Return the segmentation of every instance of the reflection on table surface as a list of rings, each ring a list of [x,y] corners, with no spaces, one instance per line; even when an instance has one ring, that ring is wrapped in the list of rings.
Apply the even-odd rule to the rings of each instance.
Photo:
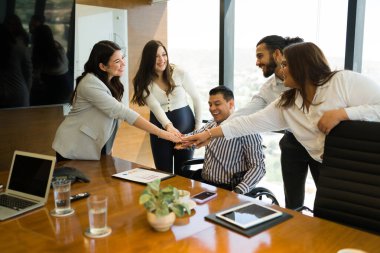
[[[0,222],[0,252],[145,252],[248,252],[335,252],[343,248],[355,248],[364,250],[368,252],[375,252],[379,249],[380,241],[380,236],[361,231],[317,218],[306,216],[296,212],[278,207],[273,207],[294,215],[290,219],[252,237],[244,236],[204,220],[204,216],[252,199],[225,190],[177,176],[163,181],[161,186],[172,185],[179,189],[188,190],[193,195],[204,190],[210,190],[218,192],[218,197],[204,204],[197,205],[191,214],[181,218],[177,218],[172,228],[166,232],[157,232],[152,229],[147,221],[145,209],[138,204],[138,198],[145,185],[118,179],[111,177],[115,173],[142,166],[105,155],[100,161],[69,161],[64,165],[77,168],[86,174],[90,179],[91,183],[74,183],[71,190],[71,194],[76,194],[82,192],[88,192],[93,195],[98,194],[104,194],[108,196],[108,224],[112,229],[112,234],[106,238],[92,239],[84,236],[84,232],[88,225],[87,205],[85,199],[71,203],[76,212],[69,217],[57,218],[49,215],[49,211],[54,208],[54,197],[51,189],[48,202],[45,207],[16,218]],[[4,182],[7,177],[7,173],[3,171],[0,175],[0,182]]]

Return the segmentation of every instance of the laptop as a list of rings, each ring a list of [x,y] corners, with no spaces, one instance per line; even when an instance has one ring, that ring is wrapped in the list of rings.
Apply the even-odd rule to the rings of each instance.
[[[38,154],[20,151],[15,151],[13,156],[12,163],[6,187],[4,192],[0,193],[0,220],[5,220],[35,209],[43,206],[47,201],[56,160],[56,158],[52,156]]]

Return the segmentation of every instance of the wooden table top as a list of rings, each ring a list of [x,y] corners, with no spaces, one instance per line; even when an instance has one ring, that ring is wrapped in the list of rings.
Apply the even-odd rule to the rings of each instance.
[[[19,252],[117,252],[206,252],[236,252],[240,253],[249,252],[335,252],[343,248],[355,248],[371,252],[379,252],[380,236],[361,231],[321,219],[307,216],[294,211],[275,207],[293,215],[292,218],[252,237],[247,237],[205,220],[205,216],[245,201],[250,200],[250,198],[194,181],[178,176],[163,181],[162,186],[170,185],[190,191],[192,195],[203,190],[214,190],[218,192],[218,197],[204,204],[197,205],[190,215],[182,218],[177,218],[172,228],[166,232],[157,232],[152,229],[147,221],[145,209],[138,204],[139,195],[146,186],[110,177],[116,173],[139,166],[113,157],[105,156],[99,161],[70,161],[64,165],[74,167],[85,173],[90,179],[91,183],[76,183],[72,185],[71,193],[88,192],[93,195],[98,194],[106,194],[109,200],[108,217],[108,224],[112,229],[112,234],[104,238],[92,239],[84,236],[84,232],[89,225],[87,211],[86,200],[82,199],[72,203],[75,213],[71,216],[60,218],[53,217],[49,213],[54,207],[53,191],[50,191],[49,200],[45,207],[10,220],[0,222],[0,252],[14,253]],[[0,172],[0,182],[5,183],[7,172]]]

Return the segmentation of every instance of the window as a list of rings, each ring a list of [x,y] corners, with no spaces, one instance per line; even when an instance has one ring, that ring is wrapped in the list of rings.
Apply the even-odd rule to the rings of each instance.
[[[294,0],[283,1],[273,0],[262,1],[240,0],[235,0],[235,52],[234,89],[238,108],[244,106],[259,89],[265,81],[261,70],[256,65],[255,51],[257,42],[265,36],[274,34],[286,37],[293,37],[298,36],[307,41],[314,42],[323,50],[331,65],[332,69],[342,69],[344,65],[345,43],[347,16],[347,0],[341,0],[337,1],[317,0],[312,1]],[[281,170],[280,156],[281,152],[278,143],[283,134],[269,133],[263,133],[263,139],[265,147],[267,174],[259,184],[273,190],[281,205],[284,205],[284,197]],[[306,193],[305,204],[312,209],[315,193],[315,185],[310,175],[306,184]]]
[[[202,119],[208,120],[212,118],[208,109],[208,93],[210,89],[218,85],[219,75],[219,0],[172,0],[167,2],[168,10],[168,47],[170,62],[178,65],[189,73],[195,85],[199,92],[202,103]],[[204,148],[196,149],[194,157],[204,157]]]
[[[202,119],[210,119],[211,116],[208,110],[208,93],[210,89],[218,85],[219,73],[219,0],[171,0],[167,2],[168,8],[168,47],[170,62],[180,66],[189,73],[200,94],[202,103]]]
[[[375,80],[380,80],[380,61],[378,55],[378,45],[377,40],[378,32],[377,28],[380,21],[380,17],[378,15],[378,11],[380,8],[380,2],[375,0],[366,0],[365,15],[364,38],[363,45],[363,49],[362,72],[363,74],[368,76]]]

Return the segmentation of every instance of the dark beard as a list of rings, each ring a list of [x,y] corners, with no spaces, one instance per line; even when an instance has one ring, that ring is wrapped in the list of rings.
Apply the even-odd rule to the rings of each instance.
[[[266,77],[266,78],[270,76],[274,73],[277,66],[275,62],[273,57],[271,57],[269,62],[266,66],[266,70],[267,71],[263,72],[264,77]]]

